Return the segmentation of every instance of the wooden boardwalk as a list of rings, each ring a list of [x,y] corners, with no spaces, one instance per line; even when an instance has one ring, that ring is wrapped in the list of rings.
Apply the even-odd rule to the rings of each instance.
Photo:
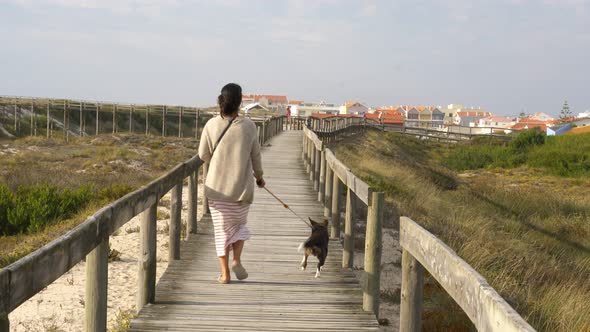
[[[254,203],[251,207],[248,224],[253,236],[246,244],[242,258],[244,265],[249,273],[249,278],[243,282],[233,279],[230,285],[219,285],[216,280],[219,273],[219,269],[214,247],[213,232],[210,220],[204,219],[198,225],[199,233],[181,246],[181,261],[172,261],[157,285],[155,304],[149,304],[142,309],[136,319],[132,320],[130,331],[213,331],[217,330],[240,331],[374,331],[379,329],[374,314],[362,310],[362,292],[358,281],[351,271],[342,271],[342,248],[339,242],[331,240],[328,257],[320,279],[314,279],[317,260],[313,257],[309,259],[307,271],[298,270],[302,255],[297,252],[297,246],[310,234],[308,227],[276,201],[265,190],[256,189]],[[263,164],[268,188],[287,203],[300,215],[321,218],[323,211],[301,162],[302,131],[287,131],[272,139],[263,151]]]

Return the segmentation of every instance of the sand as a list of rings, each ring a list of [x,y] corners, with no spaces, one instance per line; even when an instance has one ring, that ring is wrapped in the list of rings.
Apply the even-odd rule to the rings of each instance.
[[[84,324],[85,262],[82,261],[46,288],[20,306],[9,315],[11,326],[11,331],[84,331]],[[134,313],[136,308],[135,304],[137,288],[139,245],[139,231],[140,219],[137,215],[110,237],[110,247],[120,253],[119,260],[109,262],[107,317],[109,329],[113,327],[120,312],[130,310]],[[168,266],[168,234],[170,193],[161,199],[158,213],[162,219],[157,221],[157,264],[156,281],[160,278]],[[188,191],[186,185],[183,189],[183,203],[182,220],[186,221],[188,212]],[[199,204],[201,204],[202,192],[202,185],[199,185]]]

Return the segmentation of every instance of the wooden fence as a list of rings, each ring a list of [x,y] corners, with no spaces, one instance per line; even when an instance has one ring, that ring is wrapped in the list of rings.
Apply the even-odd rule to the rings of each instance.
[[[421,317],[424,267],[435,278],[464,311],[479,331],[494,331],[501,332],[524,331],[529,332],[535,330],[488,284],[485,279],[440,240],[407,217],[400,217],[400,243],[403,249],[402,256],[402,274],[400,332],[414,332],[421,331]],[[355,196],[368,207],[367,224],[365,239],[365,281],[363,285],[363,309],[378,314],[379,310],[380,282],[380,270],[382,246],[381,238],[384,198],[383,192],[376,192],[366,183],[352,173],[326,146],[326,141],[333,141],[342,136],[367,130],[364,124],[350,124],[346,127],[318,133],[304,127],[302,159],[318,193],[318,200],[324,204],[324,216],[331,218],[331,238],[339,238],[341,187],[346,186],[346,210],[342,267],[352,269],[354,249],[354,232],[353,221]]]
[[[102,208],[82,223],[59,238],[23,258],[0,270],[0,332],[9,332],[8,314],[24,302],[39,292],[72,268],[76,264],[86,257],[85,320],[85,331],[106,331],[107,316],[107,288],[109,237],[118,229],[135,216],[141,214],[138,291],[137,310],[141,309],[145,304],[154,302],[156,273],[156,213],[159,200],[171,189],[171,218],[169,232],[169,260],[180,260],[182,193],[184,179],[188,179],[188,206],[187,237],[197,233],[197,193],[198,171],[203,162],[196,156],[176,166],[173,170],[139,189]],[[264,134],[264,142],[283,130],[283,116],[264,120],[259,126]]]
[[[373,192],[371,187],[355,175],[326,148],[324,141],[313,131],[304,127],[302,159],[314,185],[314,190],[318,191],[318,199],[324,206],[324,216],[331,219],[331,229],[330,234],[332,238],[340,239],[340,202],[341,188],[346,187],[346,210],[342,267],[352,269],[354,260],[354,229],[353,221],[355,196],[366,205],[368,209],[365,242],[365,254],[364,267],[366,279],[362,286],[363,290],[363,310],[372,311],[377,317],[379,312],[380,282],[380,268],[382,245],[381,239],[383,214],[384,196],[383,192]],[[333,136],[342,136],[360,132],[366,129],[364,125],[348,123],[347,127],[339,128],[333,132]],[[327,141],[331,141],[333,137],[324,132],[322,137]]]
[[[80,137],[93,135],[122,133],[151,135],[158,136],[198,138],[204,125],[210,118],[216,116],[217,112],[202,110],[196,107],[161,105],[143,105],[61,99],[50,99],[27,97],[0,97],[0,107],[4,107],[4,114],[11,113],[10,117],[0,117],[0,123],[9,128],[18,136],[43,136],[50,137],[63,136],[67,141],[71,135]],[[289,130],[301,130],[307,119],[302,117],[288,117],[281,120],[281,126]],[[261,138],[268,134],[264,123],[272,117],[249,117],[254,121],[262,126]],[[278,125],[273,122],[271,130],[278,130]]]

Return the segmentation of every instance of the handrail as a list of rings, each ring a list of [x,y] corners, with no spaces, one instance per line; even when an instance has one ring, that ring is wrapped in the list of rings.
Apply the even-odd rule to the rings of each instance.
[[[155,246],[156,236],[156,210],[158,202],[167,192],[172,191],[169,256],[171,261],[180,259],[180,238],[183,180],[189,177],[189,215],[187,235],[196,234],[197,222],[197,195],[198,171],[204,163],[196,156],[176,166],[166,174],[100,209],[86,220],[65,234],[39,249],[0,270],[0,332],[9,332],[8,314],[61,276],[86,257],[86,296],[85,300],[86,314],[86,331],[106,331],[106,303],[108,246],[109,236],[135,216],[142,214],[142,220],[140,230],[140,268],[138,310],[148,303],[153,303],[154,299],[156,258]],[[263,143],[285,129],[283,125],[284,117],[270,118],[259,124],[263,129]],[[203,208],[206,209],[206,200],[203,200]]]
[[[420,318],[421,298],[414,299],[412,294],[419,292],[416,288],[421,287],[420,283],[407,281],[421,279],[423,266],[441,285],[463,310],[474,324],[478,331],[500,331],[504,332],[519,331],[536,331],[485,281],[487,280],[461,258],[449,247],[443,242],[425,229],[407,217],[400,217],[400,243],[403,249],[402,258],[402,273],[406,280],[402,280],[401,301],[401,326],[408,330],[417,330],[412,328]]]
[[[460,306],[480,331],[519,331],[526,332],[535,331],[487,282],[486,280],[439,239],[406,217],[400,217],[400,243],[403,249],[402,260],[402,279],[400,325],[400,331],[421,331],[421,311],[423,280],[422,265],[426,268]],[[365,272],[368,280],[363,287],[364,294],[363,309],[374,312],[378,316],[379,300],[379,283],[381,248],[381,234],[383,199],[383,193],[373,192],[373,188],[359,178],[344,164],[335,157],[334,153],[324,145],[316,142],[334,141],[339,136],[362,132],[368,127],[349,123],[344,127],[332,127],[333,131],[324,130],[319,134],[308,128],[304,128],[302,157],[312,179],[325,177],[324,194],[319,195],[324,206],[324,215],[332,220],[331,236],[339,239],[340,207],[338,197],[340,193],[340,184],[347,187],[345,231],[343,257],[343,267],[352,268],[354,249],[354,230],[352,222],[355,207],[353,197],[356,196],[368,206],[367,231],[365,238]],[[316,156],[318,147],[323,148],[320,159]],[[316,164],[320,164],[319,175],[314,172]]]

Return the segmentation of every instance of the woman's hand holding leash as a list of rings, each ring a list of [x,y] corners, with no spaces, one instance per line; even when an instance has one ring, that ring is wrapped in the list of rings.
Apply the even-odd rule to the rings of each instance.
[[[265,186],[265,180],[262,178],[257,178],[256,181],[257,186],[260,188],[264,188]]]

